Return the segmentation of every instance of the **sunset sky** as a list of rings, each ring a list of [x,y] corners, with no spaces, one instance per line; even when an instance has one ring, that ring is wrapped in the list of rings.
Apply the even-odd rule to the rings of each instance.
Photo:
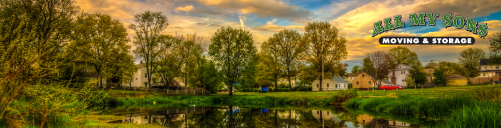
[[[286,28],[291,29],[296,29],[302,32],[305,25],[311,21],[328,21],[339,29],[342,36],[347,39],[348,58],[343,62],[349,64],[349,72],[354,65],[361,65],[366,54],[378,50],[387,50],[397,46],[381,46],[378,42],[379,37],[385,36],[471,36],[477,39],[475,45],[465,46],[406,46],[417,53],[424,66],[431,60],[456,62],[460,51],[472,47],[487,50],[488,39],[501,31],[501,0],[352,0],[232,0],[75,0],[84,12],[89,13],[99,12],[108,14],[122,21],[126,27],[133,23],[134,16],[147,10],[154,11],[160,11],[167,16],[169,25],[164,34],[173,34],[178,33],[183,34],[196,33],[208,41],[220,26],[229,26],[246,30],[252,34],[257,48],[275,33]],[[463,29],[443,28],[442,21],[444,14],[460,15],[468,18],[472,18],[480,23],[488,23],[488,34],[485,39]],[[373,23],[396,15],[402,15],[406,28],[396,30],[381,34],[373,38],[372,35]],[[410,13],[440,13],[436,26],[422,26],[408,27]],[[134,31],[128,30],[131,40]]]

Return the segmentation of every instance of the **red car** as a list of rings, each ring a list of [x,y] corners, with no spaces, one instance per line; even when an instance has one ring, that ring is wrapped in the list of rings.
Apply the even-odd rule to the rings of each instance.
[[[382,86],[381,85],[380,90],[397,90],[402,89],[402,87],[393,85],[391,84],[387,84]]]

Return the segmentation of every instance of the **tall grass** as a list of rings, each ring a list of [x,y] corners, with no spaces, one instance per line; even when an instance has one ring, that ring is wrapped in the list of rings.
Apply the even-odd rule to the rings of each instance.
[[[474,127],[501,127],[501,111],[498,109],[501,108],[501,103],[499,102],[477,100],[477,99],[471,97],[459,96],[448,98],[426,98],[422,96],[409,96],[408,95],[395,98],[383,97],[385,98],[356,98],[350,100],[344,105],[349,108],[372,112],[382,112],[396,114],[414,115],[418,117],[422,117],[434,119],[439,119],[439,125],[432,127],[463,127],[467,128]]]

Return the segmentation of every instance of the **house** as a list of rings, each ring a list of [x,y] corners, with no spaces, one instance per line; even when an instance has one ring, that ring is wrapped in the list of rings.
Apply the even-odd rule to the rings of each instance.
[[[424,68],[423,71],[428,75],[427,78],[428,81],[426,82],[433,82],[433,77],[434,69],[429,67],[428,68]]]
[[[367,114],[364,114],[357,116],[356,119],[358,122],[359,123],[363,126],[367,125],[368,123],[373,121],[374,117],[370,116]]]
[[[353,79],[355,79],[358,75],[360,73],[349,73],[348,72],[346,81],[348,84],[352,84]]]
[[[343,78],[338,75],[330,79],[325,79],[325,77],[322,81],[322,86],[321,86],[323,91],[343,90],[349,89],[348,88],[348,84]],[[320,81],[321,80],[317,79],[316,80],[312,82],[312,91],[319,91],[320,87]]]
[[[336,114],[334,113],[329,112],[331,111],[325,110],[312,110],[312,116],[316,119],[321,121],[322,120],[333,120],[333,118],[337,118]]]
[[[352,83],[353,81],[352,87],[355,88],[362,90],[368,90],[370,88],[376,87],[375,86],[372,76],[371,76],[368,74],[364,72],[359,74],[358,75],[355,79],[353,79]]]
[[[480,75],[482,77],[488,77],[499,76],[501,74],[501,70],[500,67],[501,65],[493,65],[489,65],[489,59],[481,59],[480,62],[480,68],[481,66]]]
[[[446,85],[467,85],[468,81],[467,83],[467,78],[462,76],[456,75],[453,75],[449,76],[445,78],[447,82],[446,81]]]
[[[409,74],[409,69],[410,71],[411,67],[406,65],[407,64],[399,64],[393,69],[391,69],[388,75],[389,80],[393,83],[393,84],[398,85],[406,86],[405,79]]]
[[[123,83],[122,86],[129,87],[147,87],[148,81],[148,76],[146,67],[141,64],[137,64],[138,70],[135,72],[131,81],[131,83]],[[178,82],[181,87],[183,87],[185,86],[185,82],[183,78],[179,77],[175,77],[174,80],[174,81]],[[159,78],[153,78],[152,76],[152,80],[151,82],[152,86],[155,85],[157,85],[157,83],[162,83],[163,80]]]

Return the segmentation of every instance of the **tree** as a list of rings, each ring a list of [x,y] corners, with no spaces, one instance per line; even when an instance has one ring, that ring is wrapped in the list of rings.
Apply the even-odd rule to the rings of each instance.
[[[370,58],[369,57],[365,57],[363,60],[363,66],[361,70],[361,72],[367,72],[365,73],[370,72],[374,72],[375,68],[374,70],[374,66]]]
[[[432,80],[434,81],[436,85],[443,85],[446,81],[445,79],[444,72],[440,70],[435,70],[433,74],[433,76],[436,78]]]
[[[274,41],[275,40],[277,40],[273,38],[269,38],[268,41],[262,43],[261,47],[261,51],[259,53],[259,63],[261,71],[260,72],[261,74],[265,74],[269,76],[271,76],[271,80],[275,83],[275,91],[278,91],[278,81],[280,77],[284,72],[283,70],[284,64],[279,62],[281,61],[280,50]]]
[[[303,41],[301,41],[301,36],[298,31],[294,30],[291,30],[285,29],[275,34],[264,43],[268,43],[270,44],[266,45],[279,52],[278,53],[277,57],[281,66],[282,65],[283,65],[285,69],[285,75],[289,83],[289,90],[293,89],[292,88],[291,81],[291,75],[296,75],[292,73],[297,71],[299,62],[298,62],[301,58],[301,56],[306,49],[306,43]]]
[[[199,75],[194,75],[194,77],[192,81],[198,81],[192,85],[194,85],[208,90],[212,92],[214,92],[220,89],[219,85],[222,81],[221,80],[222,77],[221,74],[216,67],[215,63],[213,61],[206,59],[205,55],[204,57],[201,57],[201,65],[197,68],[196,69],[198,73],[197,74]]]
[[[130,88],[131,87],[131,83],[134,75],[136,72],[138,68],[134,63],[134,59],[133,59],[132,55],[128,54],[128,51],[120,51],[114,50],[112,56],[111,55],[112,60],[110,60],[110,62],[106,64],[107,66],[105,67],[108,67],[106,72],[109,73],[109,84],[111,85],[107,85],[107,88],[110,88],[112,86],[118,86],[122,83],[129,83]]]
[[[398,64],[406,64],[414,69],[420,69],[421,65],[421,63],[416,53],[411,51],[411,50],[406,47],[402,46],[398,46],[389,50],[389,54],[391,55],[394,60],[395,63]]]
[[[378,87],[378,89],[381,85],[381,81],[385,78],[386,78],[389,73],[389,70],[394,68],[395,64],[396,65],[391,55],[383,51],[377,51],[367,55],[367,59],[368,58],[371,60],[366,62],[371,62],[371,64],[365,64],[366,59],[364,59],[364,68],[368,68],[366,71],[367,73],[371,75],[374,82]],[[369,67],[372,66],[373,68]],[[377,83],[375,82],[378,81]]]
[[[333,26],[327,22],[310,22],[305,28],[305,32],[303,36],[302,41],[306,42],[306,48],[307,46],[306,54],[304,59],[315,67],[315,74],[320,77],[320,91],[322,91],[322,80],[324,76],[324,72],[331,72],[335,69],[336,63],[340,63],[341,60],[346,59],[348,53],[346,49],[346,39],[340,36],[339,35],[339,31]],[[335,75],[334,73],[330,75]]]
[[[442,61],[440,62],[439,62],[436,69],[434,70],[439,70],[443,72],[443,76],[445,77],[456,74],[459,75],[464,76],[465,72],[463,68],[457,63],[451,62]]]
[[[485,53],[482,49],[476,48],[470,48],[461,52],[460,55],[459,62],[463,67],[466,71],[464,72],[466,73],[465,76],[470,77],[475,77],[480,75],[480,61],[481,59],[485,59]]]
[[[103,88],[102,84],[103,78],[112,77],[109,71],[113,71],[115,69],[109,70],[108,63],[114,63],[117,59],[117,57],[126,57],[128,56],[122,54],[128,54],[130,47],[127,43],[129,40],[127,37],[127,30],[119,20],[113,19],[109,15],[105,14],[96,13],[94,14],[83,14],[77,17],[76,24],[73,30],[73,41],[70,46],[73,52],[79,55],[74,61],[82,61],[90,65],[95,69],[98,81],[97,82],[98,87]],[[118,55],[122,55],[124,56],[116,56]]]
[[[162,38],[159,38],[162,31],[166,29],[168,25],[167,18],[160,12],[156,12],[146,11],[146,12],[135,15],[134,19],[135,23],[129,26],[130,29],[134,30],[136,35],[134,36],[135,40],[133,43],[137,48],[133,51],[143,62],[142,67],[146,67],[146,71],[145,75],[147,76],[147,87],[151,87],[151,82],[153,73],[158,69],[154,62],[157,60],[158,54],[164,50],[165,46],[161,46],[166,44],[160,44]]]
[[[241,80],[244,75],[246,68],[248,68],[250,64],[255,64],[252,62],[257,61],[257,56],[256,54],[257,50],[253,43],[252,35],[247,31],[240,29],[234,29],[230,27],[221,27],[213,36],[211,39],[212,43],[209,47],[209,55],[213,57],[213,59],[217,66],[221,71],[223,75],[225,83],[227,83],[229,87],[230,91],[229,95],[232,95],[233,85]]]
[[[357,65],[356,65],[352,68],[351,73],[361,73],[362,71],[362,69]]]
[[[415,87],[420,87],[426,83],[427,81],[427,75],[424,71],[417,69],[410,69],[409,71],[410,75],[407,77],[411,77],[413,81],[412,82],[417,86]],[[409,84],[410,86],[410,83]]]
[[[490,43],[489,47],[490,53],[490,58],[489,62],[493,64],[501,64],[501,32],[500,32],[493,36],[494,37],[489,38]]]

